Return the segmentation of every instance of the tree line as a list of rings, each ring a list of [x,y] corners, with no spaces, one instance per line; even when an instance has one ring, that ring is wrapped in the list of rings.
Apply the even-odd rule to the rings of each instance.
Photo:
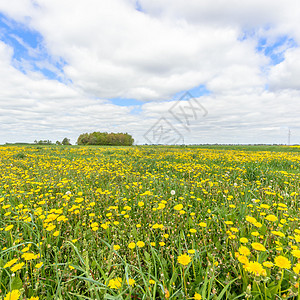
[[[54,145],[54,143],[50,140],[38,140],[40,141],[35,140],[34,143],[34,144],[41,145]],[[71,139],[65,138],[64,138],[62,142],[58,141],[56,141],[55,145],[71,145],[70,140]]]

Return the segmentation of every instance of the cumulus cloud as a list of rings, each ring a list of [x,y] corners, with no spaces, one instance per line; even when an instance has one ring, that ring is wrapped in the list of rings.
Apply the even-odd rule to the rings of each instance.
[[[42,51],[47,51],[47,59],[33,63],[26,58],[17,60],[14,56],[14,49],[2,40],[0,44],[0,119],[1,126],[0,142],[20,140],[49,139],[62,139],[66,134],[74,141],[80,133],[93,130],[130,132],[141,143],[145,142],[143,135],[161,116],[165,116],[175,128],[185,136],[185,142],[195,143],[199,142],[284,142],[286,128],[292,128],[295,142],[300,133],[297,115],[299,111],[299,53],[300,33],[298,26],[300,10],[297,0],[278,1],[244,1],[230,0],[198,1],[168,0],[162,1],[150,0],[73,1],[12,0],[0,2],[0,11],[10,18],[39,33],[42,38],[42,45],[38,50],[25,43],[20,36],[14,36],[33,56]],[[208,116],[195,120],[188,131],[167,111],[174,103],[171,99],[177,93],[200,85],[205,86],[211,93],[198,99],[208,111]],[[120,97],[141,100],[141,105],[115,106],[110,99]],[[282,61],[273,63],[271,55],[258,47],[263,38],[265,49],[282,54]],[[43,67],[52,71],[58,78],[47,78],[42,71]],[[275,45],[282,36],[296,42],[292,45],[286,43]],[[65,62],[58,66],[57,61]]]
[[[285,59],[279,64],[271,68],[270,73],[269,79],[270,83],[270,88],[277,90],[282,89],[300,90],[300,84],[299,80],[300,74],[300,48],[294,48],[286,51],[284,57]]]

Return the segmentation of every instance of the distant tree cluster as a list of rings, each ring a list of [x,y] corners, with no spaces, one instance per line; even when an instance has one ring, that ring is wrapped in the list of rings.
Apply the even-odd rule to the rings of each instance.
[[[53,145],[53,143],[49,140],[38,140],[40,141],[35,140],[34,143],[38,145]]]
[[[54,143],[52,141],[48,140],[38,140],[40,141],[35,140],[34,143],[34,144],[41,145],[54,145]],[[58,141],[56,141],[55,145],[71,145],[70,141],[71,140],[65,137],[62,142]]]
[[[62,145],[71,145],[70,141],[71,140],[65,137],[62,142]]]
[[[80,135],[77,140],[77,144],[80,145],[105,145],[120,146],[122,145],[129,146],[133,144],[134,140],[132,136],[127,133],[116,133],[98,132],[95,132],[91,133],[85,133]]]

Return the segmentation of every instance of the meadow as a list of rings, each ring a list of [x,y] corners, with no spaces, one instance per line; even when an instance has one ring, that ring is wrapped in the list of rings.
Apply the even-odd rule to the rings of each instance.
[[[154,299],[300,299],[300,226],[299,182],[300,174],[300,148],[283,146],[237,147],[175,147],[143,146],[121,147],[65,146],[2,146],[0,150],[0,299]]]

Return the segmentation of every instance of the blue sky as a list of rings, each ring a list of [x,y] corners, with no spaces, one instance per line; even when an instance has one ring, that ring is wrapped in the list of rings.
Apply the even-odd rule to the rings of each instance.
[[[41,72],[46,77],[50,79],[62,80],[61,75],[63,72],[63,66],[66,64],[62,58],[53,58],[48,52],[42,35],[38,31],[31,29],[28,25],[16,21],[0,13],[0,40],[10,46],[13,50],[12,64],[23,73],[30,71]]]
[[[23,139],[29,142],[33,137],[51,139],[60,138],[67,134],[74,140],[78,134],[92,130],[116,130],[132,132],[142,144],[144,131],[160,117],[164,117],[180,131],[181,124],[172,118],[168,111],[175,101],[183,101],[182,97],[187,91],[207,108],[208,116],[193,126],[195,134],[182,132],[187,142],[228,142],[237,140],[255,142],[282,140],[285,135],[283,128],[293,128],[293,136],[297,140],[299,124],[296,117],[292,117],[297,111],[299,95],[298,70],[300,33],[298,27],[297,2],[290,0],[283,6],[280,1],[246,1],[236,8],[234,0],[229,0],[226,7],[217,7],[213,1],[191,1],[188,7],[183,0],[168,0],[164,3],[141,0],[137,1],[113,0],[109,3],[92,1],[88,7],[83,0],[79,0],[71,5],[54,0],[49,3],[11,0],[13,2],[0,4],[0,53],[2,61],[2,78],[0,100],[0,123],[5,129],[0,136],[0,143],[9,140]],[[290,108],[284,105],[288,98]],[[16,133],[15,127],[24,128]],[[76,122],[80,115],[83,121]]]
[[[257,47],[257,51],[262,53],[266,56],[270,58],[271,64],[274,65],[281,63],[284,59],[284,55],[286,50],[294,47],[298,47],[294,39],[286,35],[282,36],[280,36],[276,38],[276,40],[270,43],[269,43],[267,37],[259,38]]]

